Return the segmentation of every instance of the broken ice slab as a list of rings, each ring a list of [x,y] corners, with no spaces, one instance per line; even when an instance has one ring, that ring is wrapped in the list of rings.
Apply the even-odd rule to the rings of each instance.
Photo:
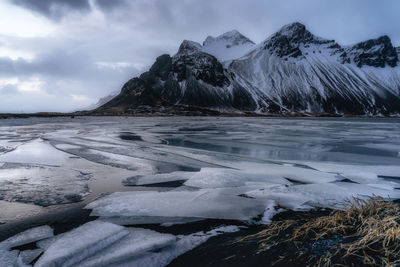
[[[212,189],[203,189],[196,191],[178,191],[160,192],[154,191],[132,192],[117,192],[101,198],[87,205],[85,208],[92,209],[91,215],[96,216],[101,216],[102,218],[113,217],[129,217],[133,216],[138,217],[187,217],[241,220],[245,221],[253,219],[263,213],[265,209],[265,202],[254,199],[244,198],[231,194],[224,194],[224,190]]]
[[[188,235],[176,235],[160,233],[152,230],[137,228],[127,228],[99,221],[93,221],[86,224],[75,229],[52,238],[45,248],[45,253],[40,257],[35,266],[80,266],[89,267],[112,266],[164,266],[180,255],[194,248],[214,236],[225,233],[230,233],[238,231],[240,227],[234,226],[222,226],[207,232],[199,232]]]
[[[38,258],[39,255],[43,253],[43,249],[42,249],[38,248],[40,249],[25,250],[20,252],[18,259],[19,262],[25,265],[27,265],[31,264],[34,260]]]
[[[0,266],[8,267],[12,267],[17,266],[19,251],[17,250],[7,251],[9,250],[4,250],[0,248]]]
[[[374,185],[364,184],[344,183],[340,182],[338,183],[314,184],[296,185],[287,187],[285,186],[279,186],[262,188],[246,192],[246,196],[262,199],[274,200],[278,205],[283,207],[296,210],[301,209],[308,209],[312,207],[323,207],[337,209],[345,208],[354,198],[360,198],[381,197],[388,200],[400,198],[400,190],[388,190],[384,188],[380,188]]]
[[[129,232],[123,227],[110,223],[98,221],[91,221],[63,235],[62,238],[57,239],[50,245],[39,259],[35,265],[35,267],[72,266],[104,249],[129,234]]]
[[[175,243],[177,238],[173,235],[159,233],[151,230],[136,228],[127,228],[129,234],[117,242],[116,242],[98,253],[79,263],[79,266],[83,267],[96,266],[110,266],[120,262],[123,262],[136,257],[145,252],[158,250],[164,247],[169,246]],[[152,266],[151,264],[146,266]]]
[[[50,226],[44,225],[46,226],[41,226],[29,229],[25,231],[11,237],[0,243],[0,249],[7,250],[11,249],[11,248],[23,245],[28,244],[41,240],[52,237],[53,235],[53,230]]]
[[[153,251],[149,251],[140,255],[137,257],[119,264],[118,265],[119,267],[142,266],[146,266],[159,267],[166,266],[173,260],[179,256],[191,250],[205,242],[211,237],[226,233],[230,233],[239,231],[239,227],[235,226],[222,226],[215,229],[211,230],[207,232],[199,232],[188,235],[178,235],[177,240],[174,244],[165,247],[161,249],[157,252]]]
[[[193,173],[185,183],[186,186],[201,188],[215,188],[236,187],[240,187],[245,186],[251,183],[258,182],[274,184],[290,184],[290,182],[286,179],[284,174],[275,174],[271,175],[269,171],[257,171],[248,169],[244,170],[236,170],[225,168],[202,168],[200,172]]]
[[[170,182],[187,181],[183,184],[191,187],[204,188],[214,188],[237,187],[245,186],[253,182],[261,182],[283,184],[291,184],[288,180],[278,176],[273,176],[263,173],[245,170],[247,171],[234,170],[225,168],[203,168],[198,172],[184,172],[180,171],[169,173],[144,176],[138,176],[126,178],[123,182],[124,185],[139,186],[162,185]]]

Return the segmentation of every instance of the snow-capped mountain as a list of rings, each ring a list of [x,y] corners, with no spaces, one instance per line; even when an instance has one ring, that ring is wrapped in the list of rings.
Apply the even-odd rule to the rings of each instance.
[[[284,26],[279,31],[257,45],[237,31],[228,32],[217,37],[208,37],[202,44],[184,40],[175,56],[163,55],[159,57],[149,71],[127,82],[118,96],[98,109],[102,111],[115,107],[132,110],[141,106],[181,106],[196,107],[226,111],[246,111],[260,113],[277,113],[300,112],[342,114],[390,115],[400,113],[400,78],[399,55],[400,49],[393,46],[389,37],[385,36],[359,43],[352,46],[342,46],[334,41],[315,36],[307,30],[305,26],[299,23],[295,23]]]
[[[254,48],[255,44],[249,39],[237,31],[235,30],[223,34],[217,37],[208,36],[203,43],[202,51],[206,53],[210,54],[216,57],[220,61],[226,61],[235,59],[239,58],[249,52]]]

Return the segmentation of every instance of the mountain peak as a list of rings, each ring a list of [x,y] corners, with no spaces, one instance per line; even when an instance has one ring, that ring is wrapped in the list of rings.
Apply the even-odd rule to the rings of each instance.
[[[233,46],[240,45],[248,43],[250,44],[254,44],[255,43],[236,30],[233,30],[226,32],[216,37],[210,36],[209,35],[203,43],[203,46],[206,46],[211,45],[216,42],[226,42],[228,47],[229,46]]]
[[[308,42],[313,40],[314,39],[314,35],[310,32],[307,30],[306,26],[298,22],[288,24],[282,27],[274,36],[277,37],[284,36],[288,41],[297,43],[302,42]]]
[[[202,50],[202,46],[198,43],[193,41],[185,40],[181,43],[181,44],[178,51],[178,54],[192,54],[198,52]]]
[[[342,60],[349,62],[353,61],[359,67],[365,65],[377,67],[384,67],[387,65],[393,67],[397,66],[398,61],[399,61],[397,49],[393,46],[391,40],[386,34],[375,39],[371,39],[357,44],[347,50],[345,54],[342,54]]]
[[[212,55],[222,62],[239,58],[247,53],[253,48],[255,44],[249,39],[236,30],[232,30],[220,35],[216,37],[208,36],[203,43],[203,51]]]
[[[298,22],[295,22],[284,26],[277,32],[267,39],[264,43],[263,49],[268,49],[272,53],[274,53],[280,57],[291,57],[296,58],[303,55],[301,45],[307,44],[321,44],[334,43],[334,40],[328,40],[315,36],[307,30],[306,26]]]

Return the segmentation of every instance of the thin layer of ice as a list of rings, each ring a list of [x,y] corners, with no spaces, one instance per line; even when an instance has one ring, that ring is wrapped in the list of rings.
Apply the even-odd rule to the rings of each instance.
[[[63,235],[62,238],[55,240],[46,250],[34,266],[37,267],[68,266],[72,266],[78,263],[88,257],[95,254],[129,234],[123,227],[106,222],[98,221],[91,221]]]
[[[30,165],[10,164],[9,163],[0,168],[0,199],[14,202],[33,203],[41,206],[45,206],[63,203],[69,203],[79,201],[90,192],[86,182],[91,178],[90,174],[85,173],[78,171],[57,167]]]
[[[58,144],[56,145],[55,146],[55,147],[61,150],[75,149],[79,149],[82,147],[80,146],[69,144]]]
[[[23,245],[35,242],[44,239],[48,238],[53,236],[53,230],[50,226],[44,225],[46,226],[41,226],[29,229],[11,237],[0,243],[0,249],[8,250],[14,247]]]
[[[43,207],[40,207],[35,205],[15,202],[4,201],[0,200],[0,211],[1,209],[0,218],[0,224],[22,219],[31,216],[39,214],[43,211]]]
[[[59,151],[49,144],[39,139],[37,139],[32,141],[25,144],[19,146],[14,150],[5,154],[0,155],[0,162],[24,163],[61,166],[67,159],[70,155],[66,153]]]
[[[212,190],[204,189],[196,191],[180,191],[158,192],[154,191],[136,192],[117,192],[101,198],[87,205],[85,208],[92,209],[91,216],[112,217],[118,216],[123,217],[135,216],[140,217],[154,216],[163,217],[187,217],[210,218],[220,219],[249,220],[259,215],[264,211],[265,207],[262,201],[239,197],[235,195],[225,194],[223,190],[211,189]]]
[[[245,186],[252,182],[261,182],[275,184],[291,184],[288,180],[284,179],[285,174],[276,175],[266,171],[264,172],[257,170],[257,169],[241,171],[223,168],[202,168],[200,172],[194,172],[185,184],[187,186],[195,187],[200,188],[217,188],[234,187],[238,187]],[[304,180],[308,180],[305,177]]]
[[[129,177],[123,180],[122,182],[124,185],[135,186],[147,185],[161,183],[169,182],[173,181],[186,180],[190,178],[193,174],[193,172],[186,172],[176,171],[178,172],[166,173],[158,174],[142,176],[137,176]]]

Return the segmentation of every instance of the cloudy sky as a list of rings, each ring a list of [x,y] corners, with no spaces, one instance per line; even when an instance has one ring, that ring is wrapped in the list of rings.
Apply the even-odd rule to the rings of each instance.
[[[67,111],[83,108],[95,103],[101,97],[117,92],[128,79],[146,70],[158,55],[164,53],[175,54],[183,38],[201,42],[209,35],[215,36],[235,28],[255,42],[260,42],[286,24],[296,21],[302,22],[316,35],[336,40],[342,44],[351,44],[385,34],[389,35],[396,46],[400,46],[400,1],[395,0],[220,0],[0,0],[0,112]]]

